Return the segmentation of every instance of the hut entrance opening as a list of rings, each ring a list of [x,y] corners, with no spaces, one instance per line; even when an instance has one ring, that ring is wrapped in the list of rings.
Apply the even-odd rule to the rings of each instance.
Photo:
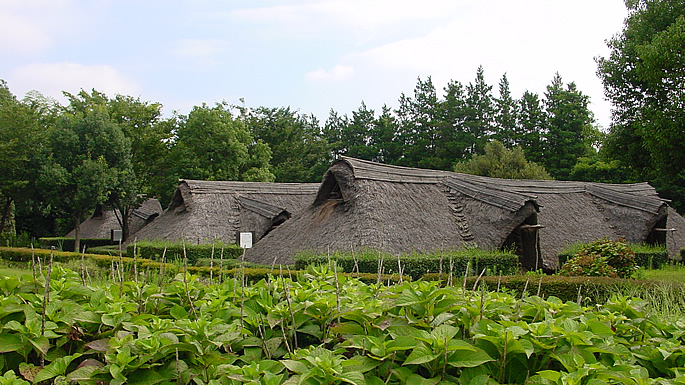
[[[545,226],[537,224],[537,214],[535,213],[528,217],[518,226],[511,232],[503,244],[503,248],[513,250],[519,257],[521,263],[524,268],[530,271],[536,271],[542,267],[542,257],[540,251],[540,245],[539,230]]]
[[[669,229],[667,227],[667,221],[668,217],[664,216],[663,218],[658,221],[651,230],[646,239],[645,243],[649,245],[666,245],[668,236]]]

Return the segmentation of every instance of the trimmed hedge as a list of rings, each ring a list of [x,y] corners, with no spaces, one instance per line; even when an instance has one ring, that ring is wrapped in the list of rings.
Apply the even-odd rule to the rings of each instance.
[[[399,256],[395,256],[368,249],[358,253],[343,253],[337,252],[329,256],[311,253],[300,253],[295,258],[295,269],[303,269],[311,265],[319,265],[326,264],[331,260],[335,260],[339,269],[347,273],[355,272],[377,274],[379,262],[379,255],[383,262],[383,273],[397,273],[401,265],[403,274],[415,280],[420,278],[428,272],[439,272],[448,273],[451,265],[453,274],[463,276],[468,266],[471,273],[479,274],[484,268],[487,274],[501,274],[505,275],[514,274],[520,270],[519,257],[513,253],[498,251],[484,251],[475,249],[444,252],[443,254],[422,254],[416,253]]]
[[[132,243],[127,246],[126,255],[132,258],[135,247],[137,256],[141,258],[155,260],[161,260],[163,254],[165,255],[165,259],[169,261],[177,259],[182,260],[184,256],[184,246],[185,248],[185,254],[188,260],[188,265],[194,265],[198,259],[205,258],[211,258],[212,252],[212,247],[214,247],[214,256],[215,260],[219,260],[223,247],[223,259],[237,259],[241,257],[243,253],[243,249],[237,244],[226,244],[222,243],[208,244],[190,244],[176,243],[156,242],[142,241],[135,244]],[[163,253],[166,248],[166,254]]]
[[[508,291],[517,296],[521,296],[527,283],[526,292],[530,295],[537,295],[539,286],[541,297],[546,298],[553,296],[559,298],[564,302],[568,301],[577,302],[580,288],[581,302],[586,305],[590,304],[605,303],[613,292],[617,292],[619,288],[637,287],[647,290],[658,282],[604,277],[590,277],[546,275],[540,276],[514,275],[516,276],[482,276],[478,284],[485,284],[489,291],[501,290]],[[478,279],[474,275],[466,278],[466,289],[471,290]],[[461,287],[463,283],[463,277],[453,277],[453,286]],[[438,280],[437,274],[432,273],[424,275],[423,280]],[[440,281],[446,282],[444,275]]]
[[[39,246],[42,248],[47,248],[54,247],[58,250],[62,251],[73,252],[75,244],[75,238],[57,237],[43,237],[39,239]],[[93,247],[98,247],[116,244],[108,238],[82,238],[80,241],[80,248],[86,247],[87,250]]]
[[[269,268],[245,268],[244,273],[247,281],[251,283],[255,283],[261,280],[266,279],[270,276],[281,276],[290,277],[295,281],[309,277],[308,272],[303,270],[282,270],[277,267],[273,269]],[[368,284],[375,284],[378,279],[377,274],[363,273],[339,273],[338,276],[343,276],[357,279]],[[399,282],[399,274],[384,274],[380,277],[382,283],[386,284],[390,282],[393,284]],[[208,268],[190,268],[189,266],[188,271],[192,273],[200,273],[206,276],[209,276]],[[235,268],[224,271],[224,276],[240,276],[241,268]],[[409,281],[411,277],[403,276],[403,279]],[[219,270],[215,268],[215,275]]]

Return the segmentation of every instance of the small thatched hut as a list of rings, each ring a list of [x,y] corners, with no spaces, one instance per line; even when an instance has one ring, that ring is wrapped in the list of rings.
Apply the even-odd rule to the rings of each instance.
[[[102,206],[98,206],[90,217],[80,224],[80,238],[93,238],[100,239],[111,238],[111,230],[122,230],[119,221],[121,217],[118,210],[107,209],[103,209]],[[156,199],[150,198],[141,203],[137,209],[133,210],[129,220],[129,234],[134,234],[145,226],[153,221],[157,216],[163,212],[160,202]],[[75,230],[73,230],[66,235],[67,239],[75,237]]]
[[[517,250],[525,267],[532,269],[542,268],[549,270],[557,268],[557,253],[567,245],[577,242],[588,242],[602,237],[623,238],[631,242],[665,242],[668,213],[676,214],[648,183],[618,185],[580,182],[513,180],[497,179],[442,171],[408,168],[343,157],[332,165],[325,175],[313,204],[264,238],[260,243],[246,253],[246,260],[262,263],[292,263],[292,257],[299,251],[348,251],[368,247],[397,254],[415,251],[427,252],[476,246],[487,249],[509,247]]]
[[[195,244],[206,243],[218,240],[229,243],[235,243],[239,232],[252,232],[255,242],[296,213],[310,205],[316,195],[318,184],[296,183],[274,183],[252,182],[218,181],[180,180],[171,202],[167,209],[154,221],[135,234],[136,240],[149,240],[184,241]]]

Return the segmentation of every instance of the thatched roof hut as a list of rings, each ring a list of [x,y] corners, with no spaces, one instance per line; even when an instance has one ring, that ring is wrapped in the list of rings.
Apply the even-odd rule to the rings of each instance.
[[[90,217],[80,224],[80,234],[81,238],[89,238],[100,239],[111,238],[111,230],[122,230],[118,218],[121,218],[118,210],[106,209],[99,205]],[[150,198],[141,203],[139,207],[132,211],[132,214],[129,219],[129,234],[134,234],[155,219],[155,218],[164,211],[158,199]],[[75,235],[75,230],[73,230],[65,236],[72,239]]]
[[[392,166],[347,157],[343,157],[332,165],[325,175],[313,204],[264,238],[260,243],[246,253],[246,260],[262,263],[291,263],[293,255],[302,250],[327,251],[348,251],[368,247],[397,254],[415,251],[426,252],[475,246],[486,249],[513,247],[521,255],[524,266],[530,269],[543,268],[549,270],[557,268],[557,253],[567,245],[577,242],[588,242],[602,237],[623,238],[631,242],[662,241],[669,211],[667,201],[659,198],[653,188],[646,183],[621,185],[579,182],[518,180],[498,179],[441,171]]]
[[[239,232],[253,232],[253,238],[255,242],[296,213],[311,204],[317,192],[318,184],[296,183],[274,183],[252,182],[219,181],[180,180],[169,207],[157,219],[135,234],[136,240],[155,240],[178,241],[183,240],[195,244],[211,242],[217,239],[229,243],[235,243]]]

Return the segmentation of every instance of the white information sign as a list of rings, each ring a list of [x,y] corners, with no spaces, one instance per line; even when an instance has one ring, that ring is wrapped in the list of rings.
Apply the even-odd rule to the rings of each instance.
[[[252,248],[253,240],[253,236],[252,232],[241,232],[239,236],[239,238],[240,246],[245,249],[250,248]]]

